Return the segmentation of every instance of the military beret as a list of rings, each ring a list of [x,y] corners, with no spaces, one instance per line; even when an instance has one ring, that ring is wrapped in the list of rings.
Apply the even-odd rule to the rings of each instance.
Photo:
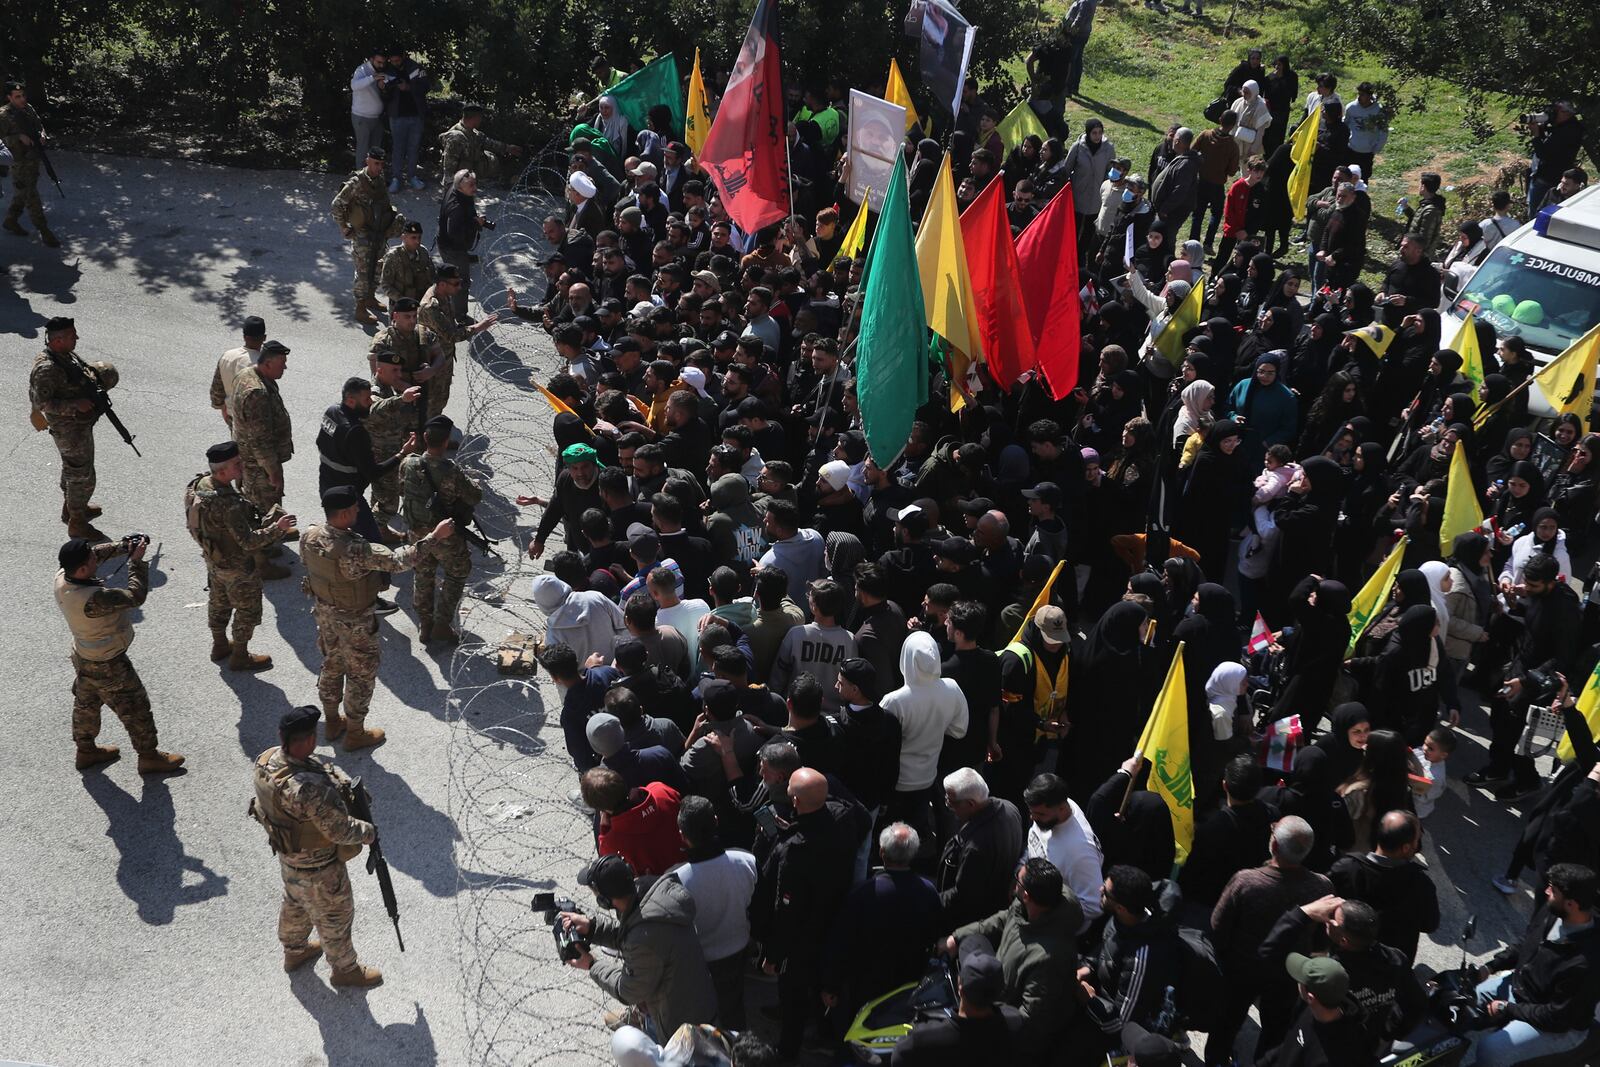
[[[410,221],[402,228],[402,233],[407,234],[422,234],[423,230],[421,223],[417,221]]]
[[[285,355],[289,354],[291,350],[281,342],[276,340],[268,340],[262,347],[262,356]]]
[[[375,159],[381,161],[387,160],[386,154],[382,148],[377,146],[373,146],[369,148],[366,157],[368,159]]]
[[[243,335],[249,337],[264,337],[266,333],[264,319],[258,316],[248,316],[243,320],[242,331]]]
[[[206,450],[206,457],[209,464],[220,464],[225,463],[239,456],[239,447],[235,441],[230,440],[212,446]]]
[[[75,328],[75,320],[72,318],[59,316],[48,319],[46,325],[46,330],[47,334],[51,334],[64,331]]]
[[[394,301],[390,312],[416,312],[418,309],[418,303],[415,299],[407,297],[402,297]]]
[[[72,538],[63,544],[58,553],[58,562],[62,569],[68,572],[76,570],[89,560],[93,554],[93,547],[90,541],[84,538]]]
[[[424,427],[425,430],[441,427],[447,429],[454,429],[454,422],[447,416],[441,414],[430,418],[425,422]]]
[[[737,687],[731,682],[723,679],[710,679],[700,685],[700,694],[705,710],[711,719],[721,721],[733,718],[737,712],[739,704],[739,695]]]
[[[321,493],[321,500],[325,512],[331,514],[357,505],[362,497],[354,487],[348,486],[335,486]]]
[[[436,280],[460,280],[460,272],[458,267],[452,264],[443,264],[437,268],[435,274]]]
[[[402,356],[391,345],[383,345],[371,351],[372,356],[376,363],[394,365],[402,365]]]
[[[321,714],[318,708],[312,705],[306,705],[293,708],[281,716],[278,727],[280,738],[285,740],[289,738],[314,732]]]

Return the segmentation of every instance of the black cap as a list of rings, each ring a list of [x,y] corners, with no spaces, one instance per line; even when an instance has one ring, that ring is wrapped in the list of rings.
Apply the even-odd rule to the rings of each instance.
[[[423,231],[422,224],[418,221],[408,221],[402,229],[402,233],[407,234],[414,234],[421,235]]]
[[[839,673],[848,681],[859,689],[869,700],[876,700],[879,695],[877,671],[873,664],[865,658],[855,657],[844,660],[839,667]]]
[[[258,316],[249,316],[244,319],[242,326],[242,334],[247,337],[264,337],[266,333],[264,319]]]
[[[840,435],[839,446],[845,453],[845,461],[853,465],[861,463],[867,458],[868,448],[865,438],[859,431],[850,430]]]
[[[712,347],[719,349],[724,349],[737,347],[739,339],[731,330],[724,330],[717,335],[712,341]]]
[[[630,551],[641,552],[651,555],[659,554],[660,542],[658,534],[652,530],[645,530],[629,537],[627,544]]]
[[[357,505],[361,498],[360,493],[352,486],[335,486],[328,489],[321,494],[321,501],[325,512],[331,514]]]
[[[980,516],[996,508],[992,499],[981,497],[960,501],[960,508],[966,515]]]
[[[391,312],[414,312],[418,310],[418,303],[415,299],[407,297],[401,297],[393,302],[391,308]]]
[[[1032,489],[1024,489],[1021,494],[1026,498],[1040,500],[1056,509],[1061,507],[1063,496],[1059,486],[1052,482],[1041,482]]]
[[[964,565],[972,563],[977,558],[977,550],[975,545],[967,539],[954,537],[938,541],[933,548],[934,555],[939,556]]]
[[[291,349],[281,342],[276,340],[269,340],[261,347],[262,357],[276,355],[286,355],[290,353]]]
[[[706,712],[712,719],[720,721],[732,718],[738,712],[739,700],[738,688],[731,682],[724,679],[711,679],[702,683],[700,687],[701,698]]]
[[[992,1006],[998,1002],[1004,991],[1004,972],[991,943],[979,934],[963,939],[959,951],[959,969],[960,987],[963,998],[973,1003]]]
[[[1124,1024],[1121,1035],[1121,1044],[1139,1067],[1178,1067],[1182,1063],[1183,1051],[1181,1046],[1160,1034],[1154,1033],[1135,1023]]]
[[[619,299],[613,297],[602,300],[598,305],[598,310],[606,312],[621,314],[624,310],[622,303]]]
[[[628,337],[624,337],[611,345],[610,352],[614,355],[620,352],[642,353],[642,347],[639,342]]]
[[[564,254],[559,251],[554,251],[544,259],[541,265],[546,266],[555,263],[567,264],[567,259]]]
[[[278,727],[280,739],[286,743],[290,738],[315,732],[321,713],[317,707],[312,705],[306,705],[293,708],[281,716]]]
[[[579,874],[578,883],[593,890],[596,894],[608,898],[631,897],[637,894],[637,888],[634,871],[620,855],[610,854],[593,861]]]
[[[381,161],[386,160],[386,154],[382,148],[377,146],[371,146],[367,153],[366,158],[371,159],[375,159]]]
[[[93,554],[93,544],[86,538],[72,538],[63,544],[58,552],[58,562],[62,569],[68,572],[76,570],[91,558]]]
[[[436,280],[460,280],[460,272],[458,267],[453,264],[448,264],[439,265],[435,273]]]
[[[424,430],[440,427],[453,430],[454,428],[454,423],[448,416],[442,414],[429,418],[424,424]]]
[[[235,441],[231,440],[216,444],[207,449],[206,457],[209,464],[223,464],[239,456],[239,447]]]
[[[628,637],[616,642],[613,653],[615,665],[630,674],[644,669],[648,661],[648,652],[643,643],[636,638]]]
[[[57,316],[47,320],[46,327],[46,333],[51,334],[75,328],[75,319],[68,317]]]

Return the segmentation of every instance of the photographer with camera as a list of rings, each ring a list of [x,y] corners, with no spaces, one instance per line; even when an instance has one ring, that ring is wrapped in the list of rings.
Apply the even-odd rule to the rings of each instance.
[[[1574,105],[1566,101],[1557,101],[1546,111],[1523,116],[1523,121],[1534,130],[1531,142],[1527,196],[1528,214],[1530,218],[1540,210],[1553,187],[1559,182],[1564,171],[1574,166],[1582,144],[1584,125],[1576,116]]]
[[[119,541],[94,544],[80,537],[67,541],[58,552],[59,569],[54,582],[55,599],[71,630],[73,641],[71,660],[75,671],[72,734],[77,747],[76,768],[82,770],[120,758],[117,746],[96,744],[103,705],[108,705],[123,723],[139,755],[138,771],[142,774],[175,772],[185,757],[157,749],[157,732],[146,691],[126,652],[135,635],[129,613],[143,606],[149,589],[149,566],[144,557],[151,540],[145,534],[129,534]],[[100,563],[120,555],[128,556],[129,580],[127,589],[108,588],[95,574]]]
[[[1505,1067],[1567,1052],[1585,1043],[1600,994],[1600,931],[1595,924],[1596,899],[1600,882],[1594,869],[1580,864],[1562,863],[1549,868],[1544,907],[1531,923],[1521,943],[1497,953],[1478,973],[1477,998],[1495,1029],[1478,1039],[1472,1063],[1477,1067]]]
[[[580,877],[580,882],[593,890],[603,913],[590,917],[574,911],[560,912],[558,919],[565,931],[583,938],[567,961],[575,968],[587,971],[598,986],[628,1006],[624,1012],[607,1014],[607,1024],[628,1022],[648,1031],[657,1041],[665,1041],[682,1024],[710,1021],[716,1014],[717,999],[695,927],[695,901],[689,892],[675,877],[636,880],[633,869],[620,856],[612,855],[595,860]],[[590,945],[614,949],[617,955],[596,957],[588,950]],[[630,1017],[642,1013],[646,1019],[637,1021]]]
[[[1531,704],[1549,704],[1560,686],[1559,673],[1572,674],[1581,625],[1581,606],[1577,595],[1561,577],[1555,556],[1535,552],[1524,567],[1523,578],[1522,635],[1507,670],[1504,684],[1490,702],[1492,736],[1488,764],[1466,777],[1469,785],[1497,785],[1496,796],[1504,801],[1528,794],[1542,784],[1531,756],[1517,753]]]

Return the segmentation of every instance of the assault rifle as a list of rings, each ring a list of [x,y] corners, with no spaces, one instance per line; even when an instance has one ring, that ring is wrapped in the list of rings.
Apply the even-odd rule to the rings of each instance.
[[[60,196],[64,199],[64,190],[45,148],[42,127],[27,110],[16,111],[16,120],[23,127],[23,131],[32,141],[31,151],[37,154],[41,164],[47,175],[55,185]]]
[[[126,443],[142,458],[142,454],[134,443],[135,437],[122,422],[113,409],[107,389],[103,384],[98,370],[81,360],[74,354],[69,357],[69,368],[76,371],[95,391],[94,410],[96,414],[103,415]]]
[[[456,535],[463,537],[468,543],[477,547],[486,555],[493,555],[491,545],[497,544],[481,532],[481,527],[475,530],[476,520],[473,509],[460,499],[448,500],[442,495],[424,457],[422,467],[432,492],[429,501],[429,510],[432,515],[453,520]]]
[[[389,868],[382,853],[380,841],[376,836],[369,847],[366,868],[368,874],[376,874],[385,910],[392,920],[401,952],[406,951],[400,928],[399,910]],[[350,812],[352,816],[375,825],[371,810],[370,797],[360,778],[354,778],[351,783]]]
[[[372,288],[376,290],[379,284],[379,266],[382,254],[386,250],[388,229],[399,212],[391,207],[385,216],[373,209],[373,226],[371,232],[368,272]]]

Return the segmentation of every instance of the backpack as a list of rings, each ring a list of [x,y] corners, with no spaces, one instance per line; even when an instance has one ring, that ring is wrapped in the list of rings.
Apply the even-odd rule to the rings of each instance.
[[[1210,937],[1203,931],[1180,925],[1178,929],[1180,954],[1180,973],[1176,991],[1177,1006],[1188,1026],[1194,1030],[1209,1031],[1211,1020],[1220,1018],[1224,1011],[1228,983],[1224,980]]]
[[[203,517],[205,504],[215,497],[215,493],[200,491],[199,484],[208,474],[202,473],[194,476],[186,487],[184,497],[184,507],[187,531],[202,549],[203,553],[209,558],[210,550],[205,534]]]

